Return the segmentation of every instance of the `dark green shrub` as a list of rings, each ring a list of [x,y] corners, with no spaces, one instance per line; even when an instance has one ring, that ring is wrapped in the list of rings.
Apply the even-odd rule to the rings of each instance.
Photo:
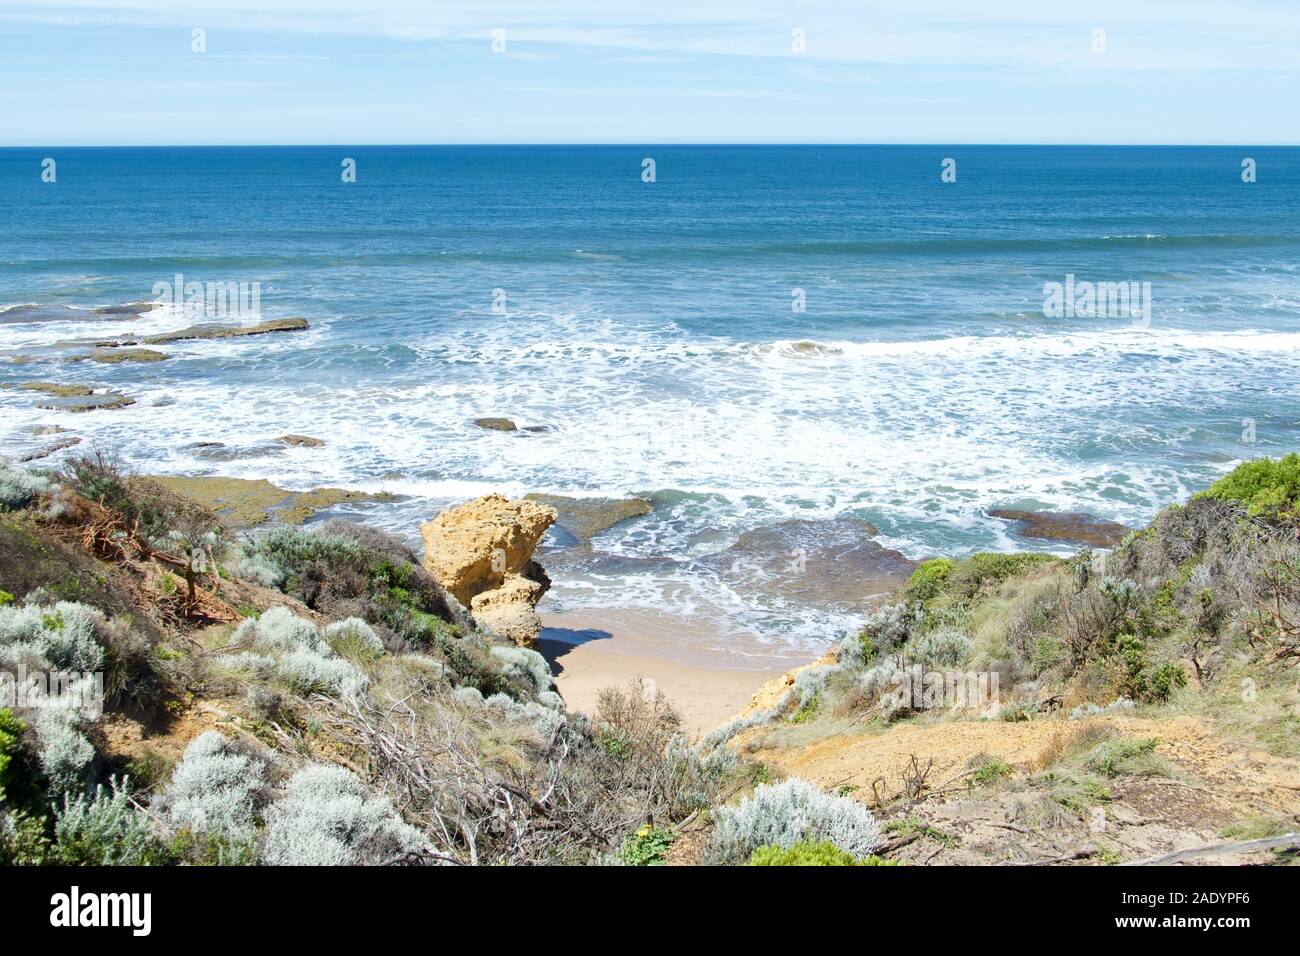
[[[1182,665],[1171,661],[1165,661],[1150,671],[1147,679],[1148,695],[1151,700],[1162,703],[1167,701],[1175,690],[1186,686],[1188,678]]]
[[[25,724],[8,709],[0,709],[0,801],[5,800],[9,782],[10,768],[17,753],[19,744],[19,738],[25,729]]]
[[[382,532],[337,519],[326,523],[315,531],[287,527],[275,528],[249,545],[245,564],[254,565],[283,591],[300,599],[309,607],[334,618],[359,617],[413,647],[426,650],[465,633],[444,592],[420,564],[415,554],[398,540]]]

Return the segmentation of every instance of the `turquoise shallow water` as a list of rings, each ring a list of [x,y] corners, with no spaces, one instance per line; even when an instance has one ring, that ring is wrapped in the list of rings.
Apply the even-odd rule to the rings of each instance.
[[[34,410],[30,397],[0,388],[0,453],[30,448],[29,426],[53,422],[120,448],[141,470],[268,477],[294,488],[330,483],[409,495],[365,516],[408,535],[437,506],[485,491],[652,495],[656,513],[603,535],[597,547],[618,559],[572,567],[547,600],[557,607],[646,604],[711,616],[762,641],[821,643],[852,616],[853,608],[765,588],[762,576],[718,575],[716,555],[746,531],[794,518],[863,517],[880,529],[880,541],[911,556],[1024,546],[983,511],[995,505],[1054,507],[1137,523],[1246,458],[1295,448],[1300,419],[1300,149],[938,147],[701,147],[331,148],[0,150],[0,307],[0,354],[73,338],[167,331],[188,320],[165,309],[133,322],[87,310],[142,299],[179,271],[190,281],[260,282],[262,317],[306,316],[310,332],[245,341],[179,343],[158,365],[92,367],[45,361],[3,367],[4,382],[50,379],[117,387],[139,399],[130,409],[81,415]],[[1042,286],[1072,274],[1080,281],[1151,283],[1150,325],[1127,316],[1046,318]],[[286,431],[322,436],[328,446],[218,462],[199,456],[196,441],[255,448]],[[487,414],[553,429],[525,436],[482,432],[468,423]],[[340,182],[341,158],[357,160],[358,182]],[[940,182],[940,161],[957,159],[957,183]],[[1258,182],[1241,182],[1242,157],[1258,161]],[[57,183],[40,181],[43,157],[57,159]],[[641,182],[644,157],[655,158],[657,182]],[[807,311],[791,311],[793,289],[803,290]],[[505,290],[505,314],[492,311],[496,290]]]

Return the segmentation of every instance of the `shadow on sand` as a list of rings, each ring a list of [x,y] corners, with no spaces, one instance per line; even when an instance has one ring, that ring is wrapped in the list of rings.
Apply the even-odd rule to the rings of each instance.
[[[564,670],[564,665],[558,660],[573,648],[593,641],[610,639],[614,636],[611,632],[599,629],[575,629],[556,627],[545,627],[540,631],[534,647],[550,664],[553,674],[558,677]]]

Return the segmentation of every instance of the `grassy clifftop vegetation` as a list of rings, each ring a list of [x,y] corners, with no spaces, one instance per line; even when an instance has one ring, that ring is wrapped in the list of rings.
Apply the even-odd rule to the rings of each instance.
[[[757,728],[798,743],[889,731],[952,702],[896,699],[909,668],[997,673],[999,699],[960,718],[995,726],[1133,710],[1213,715],[1273,754],[1300,757],[1293,685],[1300,654],[1300,457],[1247,463],[1184,505],[1169,507],[1107,555],[986,554],[928,561],[825,661],[801,671],[779,698],[697,742],[687,741],[671,703],[641,684],[606,691],[592,714],[569,713],[540,654],[491,639],[395,538],[343,521],[237,539],[209,512],[95,453],[51,474],[0,464],[0,670],[101,675],[105,712],[35,701],[0,703],[0,863],[476,864],[722,862],[770,865],[871,864],[910,840],[950,838],[882,797],[826,780],[821,787],[762,762],[744,735]],[[1095,808],[1115,777],[1161,767],[1155,742],[1099,737],[1060,754],[1064,771],[1048,780],[1054,807]],[[973,786],[998,786],[1014,773],[1009,763],[988,755],[965,771]]]

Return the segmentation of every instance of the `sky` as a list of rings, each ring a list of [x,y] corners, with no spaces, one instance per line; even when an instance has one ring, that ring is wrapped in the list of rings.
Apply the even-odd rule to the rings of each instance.
[[[0,146],[483,143],[879,143],[1300,144],[1300,0],[907,0],[797,3],[766,0],[546,0],[506,3],[489,0],[48,0],[0,0]]]

